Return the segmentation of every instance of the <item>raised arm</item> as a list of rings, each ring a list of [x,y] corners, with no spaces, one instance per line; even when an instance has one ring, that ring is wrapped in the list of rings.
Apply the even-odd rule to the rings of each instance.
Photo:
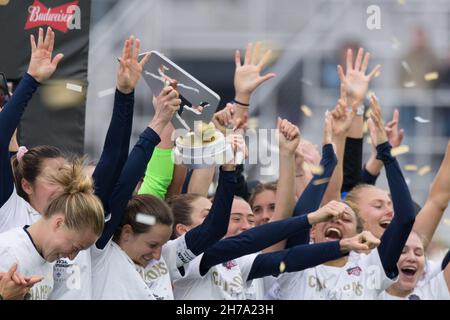
[[[230,218],[232,204],[234,196],[234,191],[236,184],[236,171],[235,156],[237,152],[245,152],[245,143],[242,135],[231,135],[228,139],[232,141],[232,144],[234,156],[229,163],[222,165],[219,176],[219,181],[211,209],[202,224],[192,229],[185,234],[185,239],[187,247],[194,255],[198,255],[202,253],[208,248],[224,237],[227,231]]]
[[[31,51],[31,56],[29,66],[26,74],[24,75],[16,89],[14,94],[0,113],[0,177],[0,206],[3,206],[13,192],[14,184],[9,153],[9,144],[18,125],[26,107],[40,83],[46,81],[55,71],[59,62],[63,59],[63,54],[58,54],[52,59],[55,35],[51,28],[48,28],[45,37],[43,29],[39,28],[38,42],[36,43],[34,35],[30,35]]]
[[[261,73],[264,68],[270,60],[271,50],[266,50],[260,59],[261,42],[257,42],[254,46],[251,42],[247,46],[243,65],[241,62],[241,55],[239,50],[236,50],[235,55],[235,66],[236,66],[234,79],[235,95],[235,111],[233,117],[235,121],[238,119],[248,119],[248,114],[251,94],[263,83],[276,76],[273,72],[262,76]]]
[[[389,144],[381,115],[381,109],[376,97],[372,95],[371,100],[372,113],[368,123],[372,133],[372,141],[377,145],[377,158],[383,162],[385,169],[391,195],[394,211],[394,217],[381,238],[381,242],[378,248],[379,255],[385,272],[389,278],[394,279],[398,274],[397,263],[415,221],[415,214],[412,199],[407,185],[396,158],[391,156],[391,145]]]
[[[148,61],[149,55],[146,56],[138,63],[138,56],[140,48],[140,41],[132,36],[125,41],[121,58],[119,60],[119,68],[117,74],[117,81],[112,118],[109,126],[101,156],[93,174],[95,193],[101,200],[106,213],[111,212],[108,203],[115,184],[122,170],[128,155],[133,118],[134,104],[134,89],[139,79],[143,69],[144,64]]]
[[[102,235],[96,243],[97,248],[103,249],[111,238],[121,221],[123,213],[131,197],[136,186],[143,175],[144,175],[147,164],[151,157],[155,146],[159,144],[160,140],[159,135],[175,113],[179,109],[181,101],[178,97],[178,93],[171,87],[163,88],[163,90],[156,100],[158,100],[155,115],[151,122],[141,135],[138,141],[131,152],[112,193],[109,205],[111,212],[111,216],[109,220],[105,222],[105,226]]]
[[[322,204],[327,203],[332,200],[339,200],[341,197],[341,190],[343,182],[343,161],[345,146],[345,142],[348,132],[356,113],[356,105],[353,105],[351,110],[346,109],[348,105],[346,84],[341,84],[340,91],[340,98],[334,110],[331,112],[333,133],[332,137],[337,159],[337,163],[322,201]]]
[[[353,53],[351,49],[347,49],[347,57],[346,61],[347,65],[345,75],[342,66],[338,65],[338,73],[340,81],[347,87],[348,105],[357,107],[357,111],[349,130],[346,140],[343,164],[344,168],[342,189],[343,193],[350,190],[361,181],[362,156],[363,140],[364,108],[363,103],[369,87],[369,83],[380,69],[378,64],[370,73],[366,75],[367,70],[370,58],[370,53],[364,53],[364,48],[359,48],[355,62],[353,65]]]
[[[213,266],[251,253],[258,252],[302,230],[311,228],[311,225],[332,219],[342,214],[345,210],[345,204],[337,202],[332,202],[316,211],[307,215],[300,216],[261,225],[247,230],[236,236],[224,239],[220,241],[204,252],[200,266],[203,275]]]
[[[433,182],[431,186],[431,189],[425,204],[418,214],[413,229],[426,239],[424,246],[427,247],[433,237],[437,227],[438,226],[450,200],[450,143],[449,141],[444,158]]]
[[[377,159],[377,152],[374,145],[372,145],[372,152],[370,157],[363,169],[362,176],[362,182],[365,183],[374,185],[380,173],[383,166],[383,162]],[[399,111],[395,109],[392,120],[385,126],[385,129],[389,142],[393,148],[400,146],[404,137],[404,130],[398,128],[399,120]]]

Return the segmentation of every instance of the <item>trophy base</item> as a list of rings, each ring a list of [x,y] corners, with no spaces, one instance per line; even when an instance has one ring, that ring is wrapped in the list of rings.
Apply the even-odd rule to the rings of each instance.
[[[174,159],[176,164],[180,164],[190,169],[197,169],[206,168],[218,165],[223,164],[232,159],[233,155],[231,145],[226,143],[224,135],[220,131],[216,131],[211,142],[204,142],[196,138],[192,132],[191,132],[186,135],[178,137],[175,142],[176,146],[174,148]]]

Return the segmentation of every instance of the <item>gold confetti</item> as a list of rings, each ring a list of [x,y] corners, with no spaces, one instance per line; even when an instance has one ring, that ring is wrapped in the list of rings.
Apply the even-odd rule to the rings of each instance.
[[[312,116],[312,112],[310,108],[308,106],[304,105],[301,106],[301,111],[303,112],[305,116],[310,117]]]
[[[286,269],[286,266],[284,262],[282,261],[281,260],[279,267],[279,269],[280,273],[284,273],[285,269]]]
[[[430,171],[431,173],[431,167],[428,165],[422,167],[418,170],[418,174],[421,176],[423,176],[429,173]]]
[[[309,170],[312,174],[316,175],[320,175],[323,174],[324,168],[320,165],[316,165],[310,164],[306,162],[304,162],[303,165],[303,169],[305,170]]]
[[[398,0],[398,2],[400,5],[404,5],[405,4],[405,0]]]
[[[417,171],[418,169],[417,165],[409,164],[404,166],[404,170],[409,171]]]
[[[363,132],[364,134],[367,133],[368,129],[367,121],[364,121],[363,126]]]
[[[371,118],[370,117],[372,113],[372,109],[370,108],[369,107],[365,113],[365,117],[367,118]]]
[[[374,78],[376,78],[380,76],[381,75],[381,71],[379,70],[374,74]]]
[[[391,149],[391,156],[394,157],[395,157],[402,154],[407,153],[408,153],[410,149],[408,145],[401,145],[399,146]]]
[[[443,219],[444,224],[448,225],[449,227],[450,225],[450,219],[448,218],[444,218],[446,219]]]
[[[372,141],[371,137],[367,137],[366,142],[370,145],[372,145]]]
[[[424,79],[427,81],[431,81],[436,80],[439,78],[439,73],[437,72],[432,72],[428,73],[424,75]]]
[[[331,178],[321,178],[323,179],[318,179],[313,181],[313,185],[320,185],[326,183],[328,183],[330,179]]]
[[[8,4],[10,0],[0,0],[0,5],[2,6],[4,6],[8,5]]]

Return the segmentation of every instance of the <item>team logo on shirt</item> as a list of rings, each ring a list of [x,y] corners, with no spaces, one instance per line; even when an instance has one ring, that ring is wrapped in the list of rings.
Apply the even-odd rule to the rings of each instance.
[[[359,266],[355,266],[357,267],[350,268],[346,270],[349,276],[350,275],[360,276],[360,275],[362,271],[362,270]]]
[[[222,264],[223,266],[229,270],[230,270],[234,267],[237,266],[237,262],[236,264],[235,260],[231,260],[231,261],[226,262]]]

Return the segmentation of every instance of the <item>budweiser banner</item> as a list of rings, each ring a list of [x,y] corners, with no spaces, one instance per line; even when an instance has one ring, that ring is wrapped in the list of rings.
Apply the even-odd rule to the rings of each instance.
[[[40,87],[33,97],[22,119],[19,129],[19,136],[20,144],[29,147],[45,144],[57,146],[64,150],[78,154],[82,154],[84,150],[84,131],[89,41],[90,5],[90,0],[20,0],[4,1],[0,1],[0,35],[3,43],[0,56],[0,72],[4,72],[9,80],[17,83],[26,71],[30,55],[30,45],[29,36],[32,32],[37,38],[38,27],[46,29],[49,25],[55,32],[56,39],[54,53],[63,53],[64,57],[51,79]]]

